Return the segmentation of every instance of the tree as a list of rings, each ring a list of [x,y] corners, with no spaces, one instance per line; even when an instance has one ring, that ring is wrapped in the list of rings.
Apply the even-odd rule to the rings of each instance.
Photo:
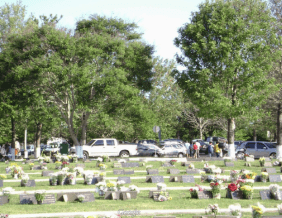
[[[203,116],[214,117],[222,117],[228,119],[228,132],[227,136],[229,144],[229,155],[235,158],[234,141],[235,119],[243,115],[247,117],[256,112],[255,108],[261,104],[271,92],[275,91],[275,86],[272,79],[268,79],[268,73],[271,69],[273,62],[278,58],[280,53],[277,48],[280,41],[276,36],[275,30],[271,24],[274,21],[265,3],[259,0],[220,0],[211,2],[207,1],[199,6],[199,11],[192,13],[191,21],[179,29],[179,35],[175,40],[175,45],[181,49],[183,54],[182,56],[177,56],[177,62],[187,69],[181,72],[175,72],[175,76],[180,86],[193,103],[199,108]]]

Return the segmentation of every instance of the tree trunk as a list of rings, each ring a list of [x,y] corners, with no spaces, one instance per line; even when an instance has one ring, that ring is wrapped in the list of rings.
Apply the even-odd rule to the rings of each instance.
[[[228,142],[228,156],[232,158],[235,158],[235,151],[234,140],[235,124],[235,119],[233,118],[229,118],[228,121],[228,140],[227,138]]]
[[[83,113],[82,120],[82,133],[80,143],[81,145],[85,145],[86,143],[86,127],[87,123],[86,121],[86,117],[85,113]]]
[[[253,129],[253,141],[257,141],[256,129]]]
[[[35,151],[34,152],[35,158],[39,158],[40,156],[40,147],[42,127],[42,123],[37,123],[36,126],[37,124],[36,139]]]
[[[11,117],[11,125],[12,137],[11,150],[12,160],[15,160],[15,150],[16,134],[15,125],[15,121],[13,117]]]
[[[282,133],[281,129],[282,117],[281,109],[281,105],[279,102],[277,109],[277,144],[276,149],[277,155],[276,153],[277,158],[281,158],[282,156],[282,144],[281,146],[282,140]]]

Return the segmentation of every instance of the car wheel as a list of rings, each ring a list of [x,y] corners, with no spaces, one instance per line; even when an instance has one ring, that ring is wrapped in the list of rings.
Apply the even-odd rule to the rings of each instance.
[[[276,159],[276,153],[271,153],[270,156],[271,159]]]
[[[89,156],[88,152],[84,151],[83,152],[83,159],[85,160],[89,158]]]
[[[239,152],[236,154],[236,158],[239,159],[243,159],[244,157],[244,153],[243,152]]]
[[[179,153],[178,156],[179,158],[183,158],[184,157],[183,153]]]
[[[120,153],[120,157],[129,157],[129,153],[126,151],[121,151]]]

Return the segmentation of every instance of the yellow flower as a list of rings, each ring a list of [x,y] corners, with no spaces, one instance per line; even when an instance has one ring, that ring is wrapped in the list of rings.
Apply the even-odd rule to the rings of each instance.
[[[172,200],[172,197],[168,197],[168,200]]]

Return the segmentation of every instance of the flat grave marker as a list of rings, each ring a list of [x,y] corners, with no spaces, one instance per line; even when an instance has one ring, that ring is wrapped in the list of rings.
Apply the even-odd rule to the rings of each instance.
[[[25,186],[23,183],[24,182],[21,182],[21,186],[24,187],[35,187],[36,186],[35,181],[36,180],[28,180]]]
[[[265,162],[264,167],[272,167],[273,166],[271,162]]]
[[[95,198],[93,193],[84,193],[83,196],[84,194],[85,198],[82,202],[83,203],[87,202],[91,202],[95,201]]]
[[[199,172],[199,169],[188,169],[187,167],[186,172],[188,174],[199,174],[200,170]]]
[[[55,172],[53,171],[48,171],[44,170],[43,172],[42,170],[42,176],[51,176],[49,175]]]
[[[189,166],[190,164],[190,162],[181,162],[181,166]]]
[[[113,200],[119,200],[120,198],[120,191],[115,191],[117,192],[113,191],[106,191],[105,194],[104,199]]]
[[[34,194],[22,194],[24,195],[19,195],[20,199],[20,204],[37,204],[37,201]]]
[[[182,175],[181,178],[182,182],[185,183],[195,183],[195,181],[194,176],[186,175]]]
[[[39,165],[34,165],[33,168],[33,170],[41,170],[41,166]]]
[[[269,182],[273,183],[277,182],[281,182],[281,176],[279,175],[269,175]]]
[[[66,199],[71,202],[75,201],[77,200],[77,196],[80,195],[84,195],[85,197],[90,194],[94,194],[93,193],[87,192],[73,192],[69,193],[58,193],[57,195],[57,199],[55,200],[60,201],[64,201],[64,199]]]
[[[127,191],[123,192],[120,192],[120,198],[121,200],[125,200],[136,199],[137,197],[137,191]]]
[[[130,184],[131,182],[131,181],[130,177],[118,177],[118,181],[122,181],[122,179],[125,183],[126,184]]]
[[[271,198],[271,192],[268,190],[261,190],[263,191],[259,191],[259,193],[262,201],[263,200],[270,200]]]
[[[0,180],[0,187],[3,187],[3,180]]]
[[[159,174],[158,169],[148,169],[147,172],[148,175],[157,174]]]
[[[130,174],[134,174],[134,170],[133,169],[131,170],[124,170],[124,173],[123,174],[129,175]]]
[[[225,166],[228,167],[234,167],[234,163],[232,162],[225,162]]]
[[[122,167],[139,167],[139,162],[127,162],[125,163],[121,163]]]
[[[235,192],[231,192],[231,198],[235,200],[238,200],[243,199],[243,192],[241,191],[233,191]]]
[[[198,194],[198,199],[209,199],[213,198],[212,193],[213,192],[209,191],[203,190],[205,191],[199,191]]]
[[[271,159],[269,157],[265,157],[265,162],[271,162]]]
[[[151,179],[152,183],[164,183],[164,179],[163,176],[152,176]]]
[[[122,168],[122,167],[121,163],[114,163],[114,168]]]
[[[9,203],[9,197],[7,196],[0,196],[0,205],[1,205]]]
[[[167,169],[167,173],[172,174],[180,174],[180,173],[179,169]]]
[[[124,170],[113,170],[114,175],[119,175],[124,174]]]
[[[170,163],[168,162],[164,162],[166,163],[163,163],[162,167],[172,167],[174,166]]]
[[[52,204],[56,203],[55,195],[53,194],[46,194],[44,200],[43,199],[42,204]]]

